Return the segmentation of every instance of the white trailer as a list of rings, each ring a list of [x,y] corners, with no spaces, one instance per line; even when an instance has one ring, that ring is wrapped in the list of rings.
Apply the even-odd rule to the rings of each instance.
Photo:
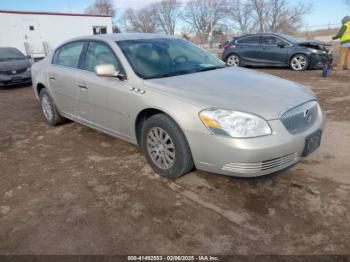
[[[8,11],[0,10],[0,47],[15,47],[33,59],[42,58],[57,46],[63,42],[71,38],[86,35],[112,33],[112,17],[110,16],[82,14],[64,13],[34,12],[30,12]]]

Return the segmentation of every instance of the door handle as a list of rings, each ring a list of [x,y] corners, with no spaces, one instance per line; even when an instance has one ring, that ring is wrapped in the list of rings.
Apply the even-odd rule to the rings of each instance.
[[[49,76],[50,80],[56,80],[55,76],[53,75],[51,75]]]
[[[89,88],[84,84],[79,84],[78,87],[82,89],[86,89],[85,90]]]

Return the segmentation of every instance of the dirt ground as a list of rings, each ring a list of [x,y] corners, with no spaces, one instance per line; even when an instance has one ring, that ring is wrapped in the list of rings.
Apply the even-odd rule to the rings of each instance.
[[[265,69],[264,71],[305,84],[315,91],[327,116],[327,124],[320,150],[289,170],[258,179],[241,179],[222,176],[197,171],[172,181],[160,177],[153,173],[137,147],[72,122],[59,127],[48,126],[44,121],[32,91],[29,87],[0,89],[0,254],[244,254],[350,254],[350,72],[337,73],[326,79],[322,79],[320,71],[295,72],[277,69]]]

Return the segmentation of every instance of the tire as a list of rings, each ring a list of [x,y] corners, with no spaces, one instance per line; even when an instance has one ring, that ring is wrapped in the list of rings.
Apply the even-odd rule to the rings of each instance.
[[[40,91],[40,103],[43,115],[47,123],[53,126],[59,125],[67,121],[66,120],[66,119],[60,115],[55,104],[53,99],[46,89],[45,88]]]
[[[290,66],[291,70],[296,71],[303,71],[308,69],[309,65],[309,58],[305,55],[301,54],[297,54],[292,57],[290,61]]]
[[[231,56],[230,54],[226,60],[226,64],[229,66],[240,66],[240,57],[236,54],[231,54]]]
[[[191,152],[187,140],[179,126],[169,117],[164,114],[156,114],[145,121],[142,127],[142,136],[141,145],[146,159],[154,171],[161,176],[169,178],[174,178],[179,177],[193,170],[194,166]]]

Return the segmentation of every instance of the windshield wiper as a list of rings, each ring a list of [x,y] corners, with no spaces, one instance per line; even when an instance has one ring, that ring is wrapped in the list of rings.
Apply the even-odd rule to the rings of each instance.
[[[146,77],[143,79],[148,79],[161,78],[170,77],[179,75],[188,74],[193,72],[197,72],[193,70],[184,70],[182,71],[170,72],[156,75],[152,76]]]
[[[201,72],[213,70],[224,68],[227,66],[211,66],[213,67],[209,67],[201,68],[198,69],[194,72]]]
[[[148,79],[161,78],[170,77],[180,75],[188,74],[192,73],[208,71],[213,70],[224,68],[227,66],[213,66],[211,67],[200,68],[196,68],[189,70],[185,70],[160,74],[154,76],[146,77],[143,79]]]

